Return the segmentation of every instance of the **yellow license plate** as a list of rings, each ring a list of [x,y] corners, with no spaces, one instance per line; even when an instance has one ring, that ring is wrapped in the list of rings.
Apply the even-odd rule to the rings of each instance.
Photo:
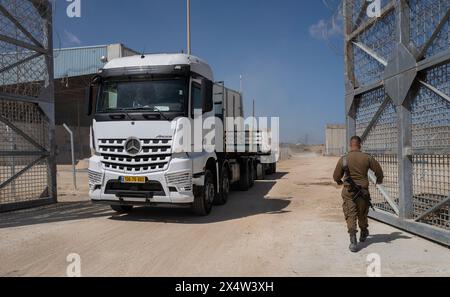
[[[128,176],[126,176],[122,178],[122,182],[125,183],[137,183],[141,184],[146,183],[146,178],[144,177]]]

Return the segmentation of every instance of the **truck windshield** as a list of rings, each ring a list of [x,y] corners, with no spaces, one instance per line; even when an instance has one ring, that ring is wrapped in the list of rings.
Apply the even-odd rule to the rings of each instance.
[[[174,112],[182,112],[185,110],[186,98],[186,84],[184,79],[170,79],[168,80],[134,81],[108,81],[102,84],[97,107],[97,112],[102,113],[139,110],[139,111]]]

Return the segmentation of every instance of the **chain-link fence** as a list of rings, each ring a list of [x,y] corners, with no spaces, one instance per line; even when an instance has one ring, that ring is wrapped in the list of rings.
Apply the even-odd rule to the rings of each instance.
[[[54,153],[54,105],[52,41],[52,10],[51,3],[47,0],[0,0],[0,211],[5,211],[56,202],[56,191]]]
[[[368,17],[367,10],[371,2],[364,0],[345,0],[344,5],[344,13],[346,40],[346,95],[348,136],[357,135],[362,136],[365,151],[375,156],[380,162],[385,172],[386,178],[383,185],[371,184],[371,190],[374,204],[377,210],[370,215],[375,218],[443,243],[450,245],[450,80],[450,50],[449,29],[450,2],[446,0],[387,0],[381,1],[380,17]]]

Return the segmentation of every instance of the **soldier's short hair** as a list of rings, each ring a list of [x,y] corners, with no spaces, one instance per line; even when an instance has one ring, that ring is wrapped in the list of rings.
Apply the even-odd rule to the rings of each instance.
[[[360,146],[362,142],[362,141],[361,137],[357,136],[353,136],[350,141],[351,142],[356,141]]]

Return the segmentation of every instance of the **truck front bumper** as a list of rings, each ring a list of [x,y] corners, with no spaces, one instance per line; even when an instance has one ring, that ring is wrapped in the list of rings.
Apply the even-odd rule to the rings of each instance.
[[[167,170],[163,171],[149,173],[136,175],[107,170],[104,168],[100,157],[95,156],[90,159],[89,166],[89,177],[90,197],[93,202],[102,203],[112,205],[116,204],[125,205],[169,206],[186,207],[194,202],[193,187],[192,160],[186,158],[172,159]],[[131,188],[121,187],[119,181],[125,176],[137,176],[146,178],[149,186],[143,187],[136,186]],[[157,189],[152,190],[151,182]]]

